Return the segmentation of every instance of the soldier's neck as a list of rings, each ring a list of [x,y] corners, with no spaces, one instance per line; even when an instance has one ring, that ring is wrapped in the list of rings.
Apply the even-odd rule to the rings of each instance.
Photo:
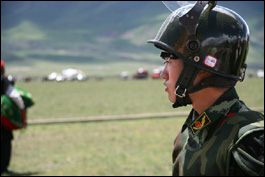
[[[201,114],[216,102],[228,89],[226,88],[206,88],[199,91],[189,95],[192,101],[192,105],[194,110],[199,114]]]

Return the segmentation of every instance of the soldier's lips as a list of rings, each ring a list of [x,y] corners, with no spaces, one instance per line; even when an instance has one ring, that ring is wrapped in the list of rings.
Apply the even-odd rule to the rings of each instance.
[[[166,88],[165,87],[165,92],[169,92],[169,89],[166,83],[166,80],[163,84]]]

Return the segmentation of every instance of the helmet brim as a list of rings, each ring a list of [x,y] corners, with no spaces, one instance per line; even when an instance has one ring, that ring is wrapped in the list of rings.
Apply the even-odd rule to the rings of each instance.
[[[148,40],[147,43],[154,44],[155,47],[161,50],[163,50],[176,55],[177,56],[185,62],[195,66],[203,70],[208,71],[214,74],[223,76],[224,77],[229,78],[235,80],[242,80],[242,77],[240,76],[235,76],[220,72],[213,70],[208,70],[210,69],[201,65],[198,65],[191,60],[185,57],[180,53],[178,52],[172,47],[161,41],[154,39],[150,39],[152,40]]]

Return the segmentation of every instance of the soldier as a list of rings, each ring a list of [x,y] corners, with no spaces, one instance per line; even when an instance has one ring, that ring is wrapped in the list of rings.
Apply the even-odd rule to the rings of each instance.
[[[173,154],[173,175],[181,175],[196,176],[203,175],[207,176],[232,175],[264,175],[264,117],[261,113],[250,110],[239,98],[234,87],[238,81],[243,81],[247,65],[246,61],[249,45],[249,30],[247,24],[238,14],[231,10],[220,6],[216,6],[216,1],[199,1],[193,6],[187,5],[176,10],[168,17],[161,27],[155,39],[147,41],[153,43],[156,47],[162,50],[161,56],[165,61],[166,65],[160,76],[165,80],[164,84],[170,100],[175,108],[191,104],[193,108],[176,139]]]
[[[11,157],[12,145],[11,141],[13,140],[13,135],[12,130],[11,130],[3,125],[2,124],[2,112],[1,115],[1,174],[5,172],[10,172],[8,169]],[[20,95],[14,88],[11,81],[10,82],[6,76],[5,78],[5,69],[4,62],[5,61],[1,60],[1,96],[3,95],[7,95],[19,108],[21,111],[21,116],[22,114],[24,118],[25,116],[25,105]],[[1,107],[2,105],[2,100],[1,102]]]

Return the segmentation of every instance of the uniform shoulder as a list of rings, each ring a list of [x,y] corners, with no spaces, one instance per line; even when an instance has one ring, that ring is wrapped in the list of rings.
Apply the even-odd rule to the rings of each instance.
[[[260,126],[262,121],[264,122],[264,115],[259,112],[250,110],[246,111],[244,111],[236,113],[233,113],[233,115],[228,117],[230,118],[226,120],[230,123],[228,124],[236,124],[240,126],[240,130],[241,134],[245,131],[243,130],[250,129],[248,128],[253,127]]]
[[[258,112],[254,111],[244,111],[246,112],[241,112],[234,115],[233,119],[240,119],[243,120],[237,123],[240,127],[237,136],[234,141],[234,145],[231,148],[231,152],[234,160],[237,165],[245,174],[252,175],[260,175],[264,174],[264,115]]]

